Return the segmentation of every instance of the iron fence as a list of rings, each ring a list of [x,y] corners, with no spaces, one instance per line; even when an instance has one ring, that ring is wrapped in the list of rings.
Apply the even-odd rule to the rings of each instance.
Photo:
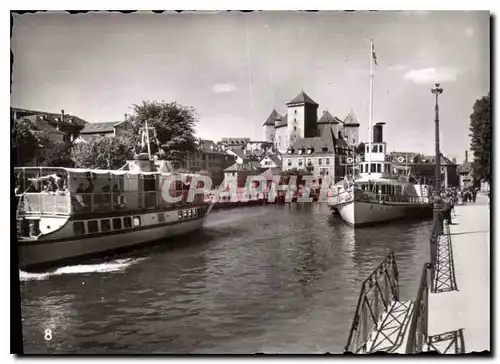
[[[421,278],[414,307],[414,309],[410,325],[406,349],[406,354],[412,354],[419,353],[425,350],[424,345],[427,345],[428,339],[428,312],[429,288],[429,282],[432,282],[431,275],[431,263],[425,263],[422,270]]]
[[[370,338],[370,334],[376,327],[381,316],[393,302],[399,300],[399,286],[398,282],[399,276],[394,253],[391,251],[384,261],[378,266],[362,284],[352,324],[344,351],[355,353],[365,353],[367,350],[367,345]]]

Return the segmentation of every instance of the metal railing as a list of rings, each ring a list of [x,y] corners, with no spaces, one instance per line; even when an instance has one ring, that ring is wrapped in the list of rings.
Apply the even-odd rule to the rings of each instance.
[[[344,350],[345,352],[360,353],[366,352],[367,346],[371,332],[376,327],[379,319],[385,310],[390,306],[392,301],[399,301],[399,286],[398,282],[399,276],[394,253],[391,251],[384,261],[378,266],[362,284],[352,324]]]
[[[428,197],[413,196],[399,195],[380,194],[372,193],[363,193],[355,192],[355,200],[362,202],[372,202],[385,203],[383,202],[391,203],[414,204],[429,205],[431,202]]]
[[[422,270],[421,278],[414,307],[413,313],[409,328],[409,331],[406,348],[406,354],[412,354],[419,353],[425,350],[424,345],[426,345],[428,341],[428,306],[430,282],[432,282],[431,273],[431,263],[425,263]]]
[[[63,194],[45,193],[27,193],[17,196],[19,199],[19,214],[59,214],[66,215],[72,213],[84,213],[104,211],[135,209],[148,209],[172,207],[204,203],[204,194],[199,194],[195,195],[192,201],[188,201],[188,197],[189,191],[181,190],[183,191],[174,191],[170,194],[173,198],[180,197],[179,201],[175,202],[165,201],[161,191],[139,192],[133,191],[129,192],[111,193],[67,193]]]

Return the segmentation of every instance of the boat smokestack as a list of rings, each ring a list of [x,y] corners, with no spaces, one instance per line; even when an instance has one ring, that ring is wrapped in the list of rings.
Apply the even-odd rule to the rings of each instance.
[[[382,143],[383,141],[383,125],[386,123],[377,123],[373,128],[373,143]]]

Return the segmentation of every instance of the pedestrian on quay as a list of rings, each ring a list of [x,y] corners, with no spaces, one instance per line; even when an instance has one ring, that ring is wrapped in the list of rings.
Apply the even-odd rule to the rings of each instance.
[[[442,207],[443,215],[443,219],[445,222],[446,220],[448,224],[452,224],[451,219],[451,214],[452,206],[449,198],[444,198],[443,200]]]
[[[474,188],[472,192],[472,202],[475,203],[476,201],[477,193],[477,191],[478,193],[477,188]]]

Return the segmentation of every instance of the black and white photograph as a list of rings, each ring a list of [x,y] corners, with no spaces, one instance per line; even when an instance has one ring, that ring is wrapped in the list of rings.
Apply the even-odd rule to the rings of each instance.
[[[45,355],[60,354],[306,354],[487,354],[491,354],[491,224],[490,195],[492,179],[491,72],[493,15],[487,10],[337,10],[299,11],[285,10],[254,11],[111,11],[11,11],[10,163],[11,289],[19,298],[11,308],[11,329],[18,324],[19,354]]]

